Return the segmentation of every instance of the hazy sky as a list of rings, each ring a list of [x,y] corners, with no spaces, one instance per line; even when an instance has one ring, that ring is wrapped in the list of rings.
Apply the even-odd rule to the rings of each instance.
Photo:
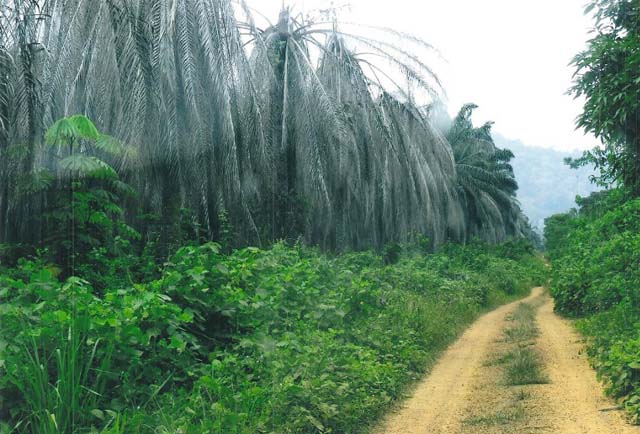
[[[583,15],[585,0],[335,0],[336,5],[351,4],[350,12],[343,12],[341,19],[366,24],[391,27],[417,35],[438,48],[446,59],[448,64],[438,65],[438,72],[445,86],[449,102],[449,110],[454,114],[463,103],[473,102],[480,106],[473,119],[478,124],[491,119],[496,122],[494,129],[507,137],[521,140],[527,145],[547,147],[563,150],[591,148],[597,143],[596,139],[574,130],[575,119],[581,110],[581,102],[565,94],[571,83],[573,69],[568,65],[574,55],[584,49],[592,19]],[[276,20],[283,0],[248,0],[250,5]],[[286,3],[307,11],[332,4],[327,0],[286,0]]]

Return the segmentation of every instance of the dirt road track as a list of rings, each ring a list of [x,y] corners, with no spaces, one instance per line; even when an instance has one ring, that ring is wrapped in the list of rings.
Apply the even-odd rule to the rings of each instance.
[[[499,308],[481,317],[446,351],[428,376],[416,388],[412,395],[373,432],[377,434],[459,434],[472,432],[485,433],[490,431],[481,427],[474,428],[465,423],[472,411],[477,411],[481,388],[493,388],[483,393],[513,395],[507,386],[499,385],[498,381],[486,381],[485,375],[495,375],[495,369],[489,368],[487,362],[496,356],[508,315],[517,307],[517,302]],[[615,405],[603,397],[602,390],[583,353],[579,337],[568,322],[553,314],[553,300],[540,288],[535,288],[523,302],[530,302],[539,297],[543,303],[538,311],[537,318],[540,334],[537,342],[550,382],[550,384],[536,385],[526,409],[546,409],[528,415],[527,430],[506,426],[500,432],[519,434],[523,432],[566,434],[640,434],[640,427],[630,426],[625,422],[622,412],[609,410]]]
[[[544,397],[553,410],[554,433],[567,434],[640,434],[640,427],[627,425],[621,411],[610,411],[615,407],[614,403],[604,397],[603,390],[585,356],[579,335],[568,322],[554,314],[552,299],[548,297],[538,313],[538,323],[540,330],[539,346],[551,384],[543,386]]]

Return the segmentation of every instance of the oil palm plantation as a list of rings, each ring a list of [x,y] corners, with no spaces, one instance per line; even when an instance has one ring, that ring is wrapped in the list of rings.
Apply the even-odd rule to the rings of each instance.
[[[61,158],[60,152],[43,146],[44,131],[58,119],[80,113],[93,120],[98,128],[136,151],[116,160],[104,158],[140,196],[125,206],[129,222],[148,238],[157,236],[167,252],[184,222],[203,229],[204,237],[219,240],[228,214],[236,244],[264,244],[279,239],[300,239],[335,250],[382,247],[386,242],[407,240],[414,233],[425,234],[435,246],[451,238],[464,238],[464,232],[485,234],[487,239],[498,240],[513,232],[513,205],[514,182],[507,172],[507,155],[490,149],[482,140],[449,134],[454,150],[433,126],[419,101],[437,99],[440,89],[439,80],[422,58],[405,48],[409,43],[419,50],[432,50],[426,42],[399,32],[340,24],[333,15],[314,23],[283,8],[277,22],[258,28],[246,4],[229,0],[14,0],[2,3],[0,31],[0,240],[37,242],[43,238],[37,217],[52,199],[40,188],[18,189],[20,174],[28,174],[31,182],[50,182],[35,176]],[[158,214],[158,222],[135,217]]]
[[[230,211],[244,239],[256,239],[257,233],[247,206],[247,196],[253,193],[241,179],[261,170],[264,136],[257,112],[256,95],[250,88],[249,70],[236,26],[233,9],[227,0],[114,0],[95,2],[80,0],[22,0],[5,7],[0,39],[0,67],[3,77],[0,93],[0,134],[4,139],[3,153],[10,144],[26,143],[29,147],[22,169],[29,172],[37,167],[50,165],[54,156],[40,150],[44,130],[56,120],[70,114],[82,113],[93,119],[100,128],[137,149],[138,161],[123,161],[118,168],[142,195],[141,208],[130,212],[156,212],[162,216],[163,234],[170,234],[181,207],[191,208],[213,238],[217,235],[217,215],[223,209]],[[5,226],[21,222],[20,214],[33,214],[43,198],[29,198],[29,209],[14,209],[17,201],[2,197]],[[34,227],[17,227],[19,233],[32,232]]]

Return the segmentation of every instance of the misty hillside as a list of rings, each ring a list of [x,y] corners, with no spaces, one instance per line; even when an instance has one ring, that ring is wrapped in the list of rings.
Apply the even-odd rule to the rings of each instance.
[[[566,211],[575,206],[575,199],[576,195],[586,196],[599,188],[589,182],[589,178],[594,172],[590,168],[572,169],[563,163],[565,157],[578,157],[581,152],[561,152],[551,149],[527,146],[520,141],[508,139],[499,134],[493,133],[496,145],[500,148],[508,148],[514,153],[515,157],[512,163],[519,188],[517,195],[524,211],[531,221],[532,226],[542,228],[546,217],[557,213]]]

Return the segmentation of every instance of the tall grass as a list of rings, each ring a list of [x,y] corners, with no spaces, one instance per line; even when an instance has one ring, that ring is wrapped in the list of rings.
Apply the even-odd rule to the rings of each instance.
[[[20,432],[27,432],[35,434],[54,434],[75,432],[76,427],[87,422],[86,418],[88,414],[101,416],[103,412],[96,407],[104,391],[105,385],[105,376],[109,373],[113,345],[109,346],[110,350],[104,351],[100,360],[96,359],[97,350],[101,343],[100,339],[88,340],[90,319],[86,312],[68,318],[68,326],[43,332],[39,330],[32,334],[28,342],[17,347],[13,360],[22,361],[21,365],[8,370],[9,381],[17,388],[28,409],[27,417],[18,422],[16,428],[20,428]],[[66,312],[56,311],[52,315],[65,316]]]

